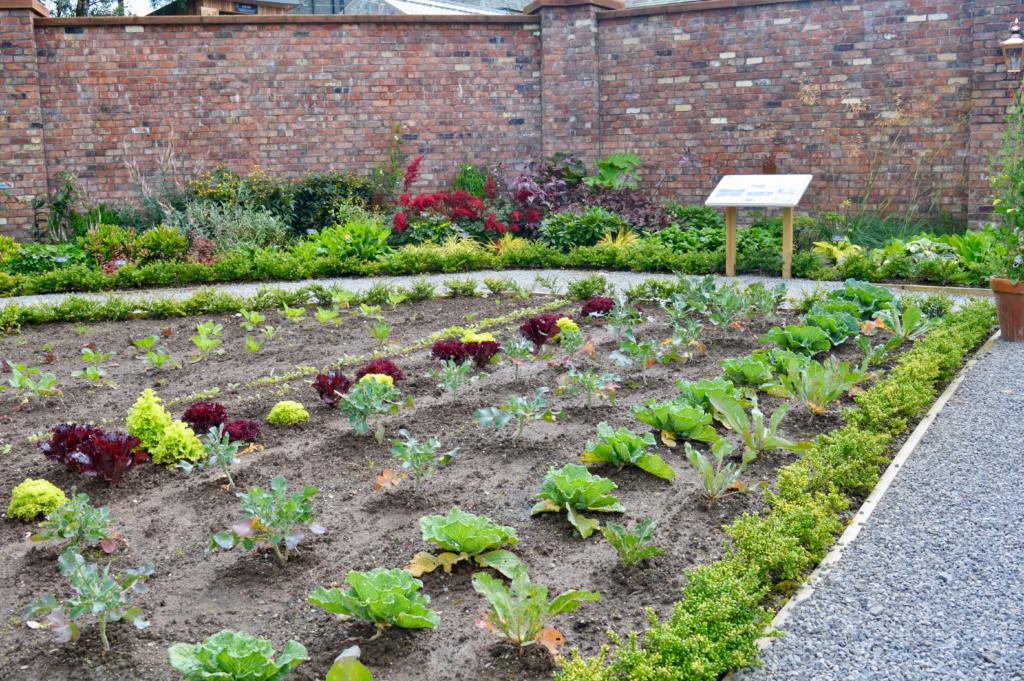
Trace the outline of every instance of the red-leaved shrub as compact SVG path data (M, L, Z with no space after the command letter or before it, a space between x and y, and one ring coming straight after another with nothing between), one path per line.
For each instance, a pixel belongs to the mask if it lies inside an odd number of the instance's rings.
M342 395L346 393L351 387L353 383L339 371L330 371L326 373L321 373L316 376L312 384L313 387L323 402L331 406L336 406Z

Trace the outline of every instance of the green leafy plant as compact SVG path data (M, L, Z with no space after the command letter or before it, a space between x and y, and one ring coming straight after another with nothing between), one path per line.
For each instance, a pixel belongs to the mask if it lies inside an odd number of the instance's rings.
M747 467L756 457L757 453L749 448L745 448L741 461L737 463L726 461L732 454L733 445L724 439L711 444L712 458L710 458L686 442L685 447L688 462L701 479L706 497L710 503L727 495L746 490L741 478Z
M885 309L876 314L876 319L884 323L886 328L897 338L902 342L915 339L930 330L934 325L934 321L926 316L920 307L916 305L909 305L902 312L894 308Z
M235 461L243 443L239 441L232 441L229 435L225 430L224 424L209 428L202 441L203 448L206 453L206 458L196 463L185 461L180 461L175 465L187 474L198 468L218 466L228 482L228 491L234 491L235 485L230 470Z
M521 435L527 422L541 420L552 422L564 414L548 410L545 395L551 390L546 387L538 387L532 397L514 396L505 403L497 406L479 409L474 412L474 419L479 426L500 429L515 421L518 427L512 439L518 439Z
M315 317L318 323L325 326L330 325L337 325L341 323L340 312L337 310L329 308L318 308L315 313Z
M266 317L257 311L253 310L247 310L243 309L238 312L243 317L243 321L240 324L241 328L247 331L254 331L258 329L260 324L266 321Z
M309 659L307 649L295 640L288 640L277 660L270 640L256 638L247 633L225 629L196 644L174 643L168 650L170 664L186 681L281 681L298 665Z
M105 553L112 553L116 547L115 541L116 536L111 530L110 510L106 507L95 507L91 505L89 496L83 492L74 495L65 503L47 514L46 520L40 525L40 531L31 536L31 541L43 541L60 538L62 549L70 548L79 553L87 548L99 546Z
M181 421L172 421L163 431L156 445L149 449L151 460L154 464L177 464L183 461L195 462L206 458L206 452L193 430L185 423Z
M171 425L172 419L171 415L163 405L162 401L152 389L146 388L129 410L126 420L127 429L130 434L139 438L143 449L150 451L157 447L167 427Z
M378 628L378 635L386 628L394 626L402 628L436 628L440 622L438 614L429 608L430 597L418 593L423 583L402 569L375 568L366 572L350 571L346 577L348 589L318 587L308 596L311 603L343 618L353 618L373 624Z
M289 307L287 303L284 303L280 314L288 321L293 324L300 324L304 319L306 311L305 307L294 307L296 308Z
M368 326L369 335L378 342L378 347L382 349L390 342L390 337L393 330L393 326L387 323L382 317L375 321L373 325Z
M652 340L640 341L631 329L627 329L622 334L617 350L609 354L610 359L621 365L626 366L638 365L642 371L647 369L658 363L660 359L660 348L658 342ZM646 382L646 373L643 378Z
M621 378L618 374L607 372L598 373L591 368L581 369L574 367L570 367L569 371L561 378L559 386L556 390L556 394L562 394L575 395L580 393L584 395L586 408L592 408L594 395L604 397L611 405L615 405L615 391Z
M143 356L144 361L153 368L159 371L166 366L173 368L180 368L181 364L173 360L166 347L159 345L159 337L155 335L145 337L133 340L132 343L134 347L145 352Z
M892 351L899 347L903 341L898 337L893 337L884 342L877 345L872 345L869 338L865 336L860 336L855 340L858 346L864 354L859 370L862 373L866 374L870 368L886 361L889 357Z
M476 280L469 278L462 280L453 278L445 280L442 284L450 298L475 297L478 295L478 284Z
M759 339L760 343L772 343L780 348L808 356L812 356L829 350L832 346L827 333L816 326L798 325L790 325L783 328L777 327L772 328Z
M359 661L361 652L358 646L351 646L337 656L327 674L325 681L373 681L372 675L368 668Z
M723 371L724 378L736 386L744 388L747 392L754 393L758 390L775 384L775 377L771 367L759 357L749 356L723 360L720 365Z
M727 327L735 327L746 314L748 309L747 299L733 286L722 286L708 298L705 304L705 313L709 321L716 326Z
M446 516L439 515L423 516L419 522L424 541L436 544L443 551L437 555L425 552L417 553L405 569L416 578L443 566L444 571L450 573L457 563L471 559L480 567L491 568L511 579L519 569L525 569L525 565L513 553L501 547L516 544L518 539L513 528L494 523L490 518L466 512L456 506L452 508Z
M497 632L515 646L528 646L537 643L549 623L558 615L575 611L582 603L600 600L600 593L576 590L567 591L549 601L547 586L531 584L527 570L522 569L516 572L510 586L484 572L476 572L472 577L473 588L487 600L490 607L488 614L489 628Z
M501 356L514 365L514 380L519 381L519 368L533 359L534 355L533 348L533 344L523 338L515 338L502 345L501 350Z
M641 436L624 427L614 429L606 422L602 422L597 425L598 441L588 441L581 459L584 463L603 463L615 466L620 470L626 465L633 465L659 478L670 481L674 480L676 473L659 454L649 452L648 448L655 446L654 438L649 432Z
M637 419L660 432L663 443L670 447L674 447L677 439L682 438L707 442L717 440L718 436L711 424L712 416L699 407L679 402L672 401L663 403L650 402L643 407L634 407L632 413Z
M40 515L47 515L67 503L68 499L62 490L52 483L44 479L37 479L27 478L11 489L11 497L7 510L7 518L29 521L33 520Z
M601 529L603 536L616 551L621 562L627 567L632 567L644 560L665 553L661 549L657 548L652 541L653 534L656 528L656 522L651 518L647 517L642 519L633 530L628 530L625 526L611 522L606 523Z
M475 367L472 362L458 362L454 360L446 360L440 368L429 372L428 376L440 382L438 386L442 388L453 397L464 387L478 380L480 376L474 373Z
M850 313L841 311L835 311L828 313L811 313L804 317L806 324L819 328L827 335L832 346L837 346L845 342L848 338L857 336L860 332L859 320Z
M223 325L212 321L208 321L196 325L196 334L190 337L192 343L197 347L198 353L193 357L193 361L198 361L208 356L210 352L215 349L223 343L221 338L223 331Z
M854 280L847 280L842 288L828 294L828 300L848 301L856 304L860 311L859 318L863 320L873 319L879 312L892 306L894 302L894 296L888 289L865 282Z
M579 212L568 211L550 215L544 219L539 228L540 239L545 243L563 252L569 252L572 248L582 246L594 246L607 232L629 231L629 225L623 218L601 207L593 206Z
M308 422L310 417L308 411L301 403L290 400L286 400L275 403L267 417L267 422L271 425L283 427L295 426L299 424Z
M28 367L24 364L7 361L3 363L8 369L10 374L6 385L0 384L0 391L13 390L25 401L32 397L38 400L42 400L49 396L62 394L56 376L50 372L42 372L39 368Z
M756 396L751 399L752 403L749 419L740 401L717 393L709 396L718 419L727 427L740 437L745 446L745 455L752 452L755 457L763 452L779 449L794 451L805 451L813 445L809 442L794 442L776 434L788 409L788 405L780 405L772 414L767 423L758 405Z
M588 538L601 524L597 521L583 516L581 511L610 512L624 512L625 510L617 498L609 493L617 488L616 484L606 478L592 474L583 466L575 464L567 464L558 470L550 468L543 481L537 496L542 500L531 509L531 515L549 512L566 512L569 521L582 538Z
M413 437L410 432L405 429L400 429L399 434L402 439L392 439L391 456L400 464L401 468L413 476L415 492L419 492L421 481L432 474L435 468L448 464L460 453L458 448L453 449L446 452L439 452L441 447L440 443L436 438L432 437L422 442Z
M617 152L610 154L604 159L596 161L597 175L584 177L583 182L593 188L613 190L624 189L635 189L639 187L639 178L638 169L640 165L640 158L637 154Z
M786 372L779 375L779 381L786 395L805 406L812 415L823 413L829 405L851 389L859 382L865 379L865 373L858 371L850 371L849 361L840 361L833 357L829 357L824 364L812 360L801 362L794 360L790 362Z
M252 354L258 353L264 344L251 336L247 335L244 338L244 342L246 351Z
M63 603L50 593L33 601L24 612L23 617L31 628L52 628L55 642L62 643L77 641L80 633L80 623L86 616L94 617L97 623L99 637L105 651L111 649L107 636L107 624L123 620L131 622L138 630L149 626L138 607L126 607L131 594L142 594L147 592L146 581L153 572L153 564L147 561L140 568L129 570L120 578L114 575L109 564L101 570L96 563L87 563L82 555L69 548L63 552L58 560L59 573L69 581L73 595ZM45 623L34 620L40 616L45 616Z
M290 552L305 538L305 533L322 534L325 530L316 523L312 499L319 492L317 488L307 485L298 492L288 495L286 478L277 475L271 482L268 490L255 486L237 495L242 503L242 511L246 520L213 535L210 542L210 549L231 549L240 544L247 550L252 550L259 543L268 543L281 565L286 563Z
M711 393L716 392L725 394L739 400L743 400L743 392L727 379L719 377L714 379L700 379L696 381L680 379L675 382L678 390L678 395L674 401L701 409L706 412L711 412L713 408L707 396Z
M375 415L397 412L400 393L395 387L391 377L377 374L367 374L338 400L338 408L345 414L356 433L363 436L369 433L369 419ZM377 428L375 435L378 442L383 442L383 425Z
M114 356L114 352L102 352L97 350L92 347L86 346L81 350L81 360L86 364L86 368L73 371L72 376L76 378L82 378L94 385L107 384L115 387L117 386L108 380L106 371L101 364Z

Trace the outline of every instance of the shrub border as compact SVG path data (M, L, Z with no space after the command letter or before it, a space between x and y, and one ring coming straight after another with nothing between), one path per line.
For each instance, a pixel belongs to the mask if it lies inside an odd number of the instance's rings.
M756 664L773 608L824 558L842 528L850 502L877 488L880 467L890 462L887 451L893 438L907 432L908 422L935 407L935 392L965 370L962 359L984 340L996 323L993 304L978 300L953 313L903 355L887 375L855 398L857 404L846 412L846 425L819 437L814 447L793 463L780 469L775 491L766 492L768 507L762 514L746 514L724 529L731 540L725 557L716 563L687 570L688 582L671 615L662 622L649 612L649 625L642 639L634 632L625 641L610 631L613 646L605 645L595 657L585 658L574 650L554 676L559 681L652 681L668 679L714 681L728 672Z

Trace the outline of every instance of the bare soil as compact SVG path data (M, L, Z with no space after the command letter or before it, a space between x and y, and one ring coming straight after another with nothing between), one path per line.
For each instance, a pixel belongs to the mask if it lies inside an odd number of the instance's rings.
M613 549L597 534L585 541L576 536L563 514L528 515L547 468L576 461L600 421L641 431L646 427L629 415L631 406L674 396L676 379L718 376L720 360L748 353L766 328L789 321L784 317L755 320L740 330L705 328L706 353L685 364L659 365L644 372L615 366L607 357L616 344L599 324L584 325L598 347L588 364L623 375L615 405L584 406L582 397L551 397L551 406L567 413L558 423L532 423L515 442L512 427L500 432L480 430L472 420L473 411L555 383L561 371L540 360L523 367L517 381L509 364L490 366L485 377L451 399L425 374L436 364L425 349L394 358L408 378L398 385L415 403L383 421L390 437L404 427L421 439L436 435L445 447L461 447L461 455L414 493L410 483L375 493L373 479L389 462L389 447L353 433L342 415L319 403L306 377L286 382L253 384L256 377L282 374L298 366L327 366L345 355L364 355L375 347L362 322L354 318L330 329L308 319L298 326L274 319L282 334L254 356L244 352L237 318L216 317L224 326L225 352L175 370L153 372L131 354L129 339L170 330L165 343L178 360L193 352L189 337L199 319L37 327L0 340L0 357L53 371L66 389L63 397L22 405L11 394L0 394L0 442L14 445L0 472L0 489L9 490L26 477L44 477L67 491L76 486L110 510L128 545L112 558L120 569L151 559L157 568L148 594L137 599L153 626L140 632L121 622L108 627L113 651L102 652L93 626L86 626L77 645L55 646L44 633L24 627L19 615L32 598L44 593L68 594L56 567L57 546L27 541L35 526L8 520L0 523L0 664L4 679L86 680L176 680L165 651L174 641L197 642L225 627L272 639L278 649L289 637L304 643L312 657L288 678L319 681L341 649L357 643L376 678L392 681L439 679L547 679L553 666L546 652L514 650L478 625L487 605L472 589L468 564L423 576L424 590L442 619L437 630L389 630L374 641L369 625L340 621L307 602L307 594L318 585L342 585L347 570L404 566L415 552L432 549L420 537L418 517L447 512L454 504L516 528L520 541L513 551L530 566L531 578L558 593L572 587L598 591L604 598L554 622L571 645L593 654L607 639L608 628L624 632L644 628L647 607L662 617L670 612L689 567L715 560L723 554L723 524L764 506L760 492L733 495L709 508L680 449L656 448L679 475L671 484L635 469L596 471L616 481L628 526L647 515L657 519L656 543L666 553L633 570L620 567ZM193 395L217 386L231 418L263 419L277 399L297 399L310 408L311 422L296 428L264 427L263 450L244 455L234 474L238 486L265 485L275 475L285 475L292 487L312 483L322 491L315 501L326 534L302 544L283 568L268 551L207 551L210 534L239 519L239 503L212 471L184 474L148 464L134 469L116 488L88 482L45 459L28 437L64 421L93 422L122 430L126 412L143 388L154 387L179 418ZM438 300L404 305L385 313L401 346L445 327L545 302L536 298L529 301L482 299ZM109 370L118 387L89 387L69 374L81 366L80 348L89 343L118 353ZM839 425L842 402L812 420L795 408L782 424L783 435L804 440ZM751 483L774 480L776 470L794 456L776 451L758 459L748 472ZM667 337L669 328L655 315L638 329L643 338ZM500 340L515 332L518 321L496 331ZM779 402L767 397L761 403L766 413Z

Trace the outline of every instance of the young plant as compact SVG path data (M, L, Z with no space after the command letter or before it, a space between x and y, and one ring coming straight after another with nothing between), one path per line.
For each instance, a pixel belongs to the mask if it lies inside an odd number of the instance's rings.
M760 282L756 282L746 287L744 293L747 303L747 316L757 316L761 318L768 318L774 315L786 297L786 285L781 283L771 288Z
M243 318L243 322L240 322L240 327L245 330L251 332L257 330L262 322L266 321L266 317L257 311L251 311L242 309L239 313Z
M383 374L365 374L347 393L339 398L338 407L347 417L351 425L358 435L365 435L369 433L369 420L372 416L398 412L398 400L401 394L394 386L393 378ZM383 424L380 424L374 433L378 443L383 443Z
M438 381L438 386L454 397L461 388L470 384L479 379L480 376L474 373L474 363L466 362L459 363L454 360L446 360L440 368L429 372L428 376Z
M743 400L743 392L727 379L719 377L714 379L700 379L696 381L680 379L675 382L678 390L678 395L674 401L701 409L706 412L711 412L713 408L707 395L716 392L722 393L739 400Z
M511 579L519 569L525 569L525 564L503 546L516 544L518 539L513 528L497 524L488 518L463 511L457 507L453 507L446 516L439 515L423 516L419 522L424 541L436 544L442 551L438 555L422 552L416 554L405 569L416 578L441 567L449 574L457 563L471 559L480 567L491 568Z
M516 338L505 343L501 348L501 356L513 364L514 368L514 380L519 381L519 372L520 366L527 364L533 358L534 354L533 349L529 341L520 338Z
M774 374L770 366L760 358L752 356L724 360L720 363L724 378L734 385L745 389L745 393L754 394L759 389L770 387L776 383Z
M166 347L159 345L159 337L155 335L151 335L140 339L135 339L132 343L136 348L145 352L143 356L144 361L153 368L159 371L165 366L173 368L181 368L180 363L173 361Z
M247 550L251 550L260 542L268 544L281 564L287 563L289 554L305 537L305 531L315 534L322 534L325 530L316 523L312 499L320 490L308 485L288 497L286 478L278 476L271 481L269 491L259 487L250 487L246 492L236 494L241 499L243 514L246 520L211 536L210 549L231 549L240 544Z
M780 374L779 379L785 394L795 401L805 406L812 415L823 413L831 403L849 391L859 382L865 379L865 373L851 370L847 361L841 362L830 356L824 364L811 360L803 362L792 361L786 373Z
M270 325L266 325L260 329L260 332L264 337L266 341L272 341L276 337L277 329L275 326ZM247 344L247 350L248 348L248 342Z
M605 398L611 405L615 405L615 392L618 382L622 379L619 375L607 372L599 374L589 368L580 370L575 367L570 367L569 372L560 378L560 384L555 393L573 395L583 393L585 398L585 405L588 409L592 406L594 396L597 395Z
M307 649L295 640L289 640L278 658L274 659L275 652L270 641L257 638L245 633L225 629L196 644L174 643L168 650L170 665L187 681L281 681L299 664L309 659Z
M547 408L545 394L551 390L546 387L538 387L532 397L514 396L505 403L494 407L489 407L476 410L474 414L474 419L479 426L500 429L515 421L518 427L512 439L518 439L521 435L527 422L541 420L552 422L564 414L561 412L553 412Z
M210 427L202 441L207 457L198 462L180 461L175 465L189 475L194 470L209 467L219 467L227 479L229 491L234 491L235 485L230 470L244 442L231 439L223 424Z
M673 401L662 403L649 402L643 407L634 407L632 411L634 417L660 432L661 440L666 446L673 447L680 438L706 442L717 440L718 436L711 424L713 419L710 414L704 412L701 408L680 402Z
M764 414L759 409L756 397L751 398L752 405L749 419L740 401L723 395L712 393L709 397L716 412L717 418L728 428L740 436L745 446L744 458L751 452L755 457L763 452L779 449L783 449L796 452L807 450L812 446L811 442L794 442L776 434L789 406L785 404L781 405L772 413L770 419L766 424Z
M748 305L746 298L732 286L722 286L706 303L706 315L709 321L716 326L739 328L741 318L745 315Z
M281 313L286 320L293 324L300 324L304 318L306 310L304 307L300 307L292 308L287 305L287 303L283 303L283 307Z
M248 353L254 354L258 352L262 347L263 343L252 337L253 336L246 335L244 338L245 348Z
M328 308L321 308L316 311L315 315L316 321L322 325L338 325L341 323L340 312L336 310Z
M676 473L660 455L649 452L648 448L655 446L654 438L649 432L641 436L624 427L615 430L606 422L602 422L597 425L598 442L588 441L581 460L585 463L611 464L620 470L626 465L633 465L659 478L670 481L674 480Z
M632 531L620 524L609 522L601 530L604 537L616 551L621 562L627 567L632 567L644 560L665 553L656 547L652 541L653 534L656 528L656 522L648 517L641 520Z
M724 439L712 444L712 460L686 442L685 448L689 464L701 478L705 494L709 504L716 500L733 493L746 490L746 486L742 483L741 478L747 467L757 456L756 452L749 448L745 449L740 464L725 461L732 453L733 445Z
M88 494L80 493L75 495L64 504L48 514L45 521L40 525L40 531L31 536L32 541L44 541L52 539L60 539L62 549L71 549L79 554L87 548L98 547L105 553L112 553L116 548L115 540L116 536L111 530L110 508L91 506Z
M399 434L402 439L392 439L391 456L400 463L402 469L412 475L414 482L414 489L418 494L422 480L433 474L435 468L448 464L459 452L458 448L442 453L438 452L441 446L439 441L433 437L421 442L412 436L410 432L405 429L400 429Z
M860 336L855 340L858 346L864 354L859 370L862 374L867 374L870 368L886 361L889 357L892 351L899 347L903 342L901 338L895 336L889 339L885 342L877 345L872 345L869 338L865 336Z
M223 333L223 325L212 321L207 321L196 325L196 334L190 337L192 342L196 347L199 352L193 357L193 361L198 361L208 356L210 352L215 349L223 343L221 337Z
M101 570L96 563L87 563L84 557L71 548L61 553L58 563L60 574L67 578L74 593L68 600L62 603L50 593L33 601L22 615L29 627L37 629L47 628L53 630L55 641L59 643L75 642L79 639L81 621L87 617L94 617L97 623L100 640L105 650L111 650L107 635L107 624L123 620L129 621L139 630L149 626L138 607L126 607L131 594L144 594L148 590L145 583L153 571L153 564L147 561L137 569L127 571L121 579L111 573L111 565L107 565ZM38 616L45 616L45 622L35 621Z
M609 357L623 366L639 365L642 370L646 370L659 362L659 344L655 341L639 341L631 330L627 330L620 341L618 350L610 353Z
M622 338L626 333L632 334L634 328L642 322L643 314L638 305L631 304L627 299L621 298L616 300L614 305L608 313L606 317L607 329L613 338Z
M429 608L430 597L419 593L423 583L404 570L398 569L375 568L366 572L350 571L346 577L348 589L319 587L309 594L308 600L315 605L344 619L353 618L373 624L379 629L374 639L386 628L394 626L402 628L436 628L440 622L438 614Z
M614 482L591 473L583 466L575 464L567 464L559 469L549 469L543 481L537 496L541 499L531 510L531 515L549 512L566 512L569 521L582 538L588 538L601 524L597 521L583 516L581 511L608 512L616 512L621 513L626 511L617 498L608 493L618 488Z
M0 385L0 391L12 390L18 393L24 403L32 397L41 400L49 396L62 394L55 375L49 372L43 373L40 369L28 367L24 364L5 361L1 363L9 369L10 375L6 385Z
M914 339L925 333L934 326L934 321L926 316L920 307L916 305L910 305L901 312L894 308L884 309L876 315L875 319L884 322L886 328L897 338L902 342Z
M474 590L481 594L489 602L488 622L489 628L498 633L515 646L525 647L542 641L550 623L557 615L574 611L583 603L601 600L599 593L576 590L567 591L549 601L547 586L531 584L526 568L517 571L509 587L501 580L483 572L474 573L472 580Z
M782 349L787 350L810 357L823 352L827 352L832 346L828 336L822 329L814 326L807 326L790 325L783 328L777 327L772 328L758 340L762 343L772 343Z
M373 325L368 327L369 334L378 344L378 348L383 349L390 341L390 336L394 328L386 322L383 318L378 318Z
M102 367L102 363L114 356L114 352L100 352L89 346L82 348L81 355L81 359L86 365L84 369L79 369L72 372L72 376L76 378L82 378L94 385L102 385L106 384L112 387L117 387L114 383L108 380L106 370Z

